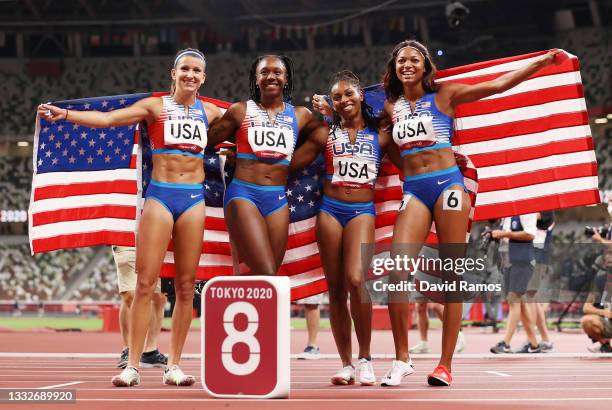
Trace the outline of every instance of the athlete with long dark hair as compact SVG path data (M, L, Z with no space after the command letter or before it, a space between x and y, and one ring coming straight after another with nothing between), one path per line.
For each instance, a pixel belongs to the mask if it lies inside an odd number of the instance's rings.
M398 150L389 133L379 128L379 123L370 106L365 103L364 94L357 75L345 70L334 75L331 83L330 96L333 108L333 119L330 124L317 128L295 152L291 165L291 170L299 170L314 160L320 152L325 154L326 179L324 185L322 204L317 217L316 230L319 249L329 290L331 328L343 366L331 379L333 384L345 385L355 383L355 369L352 362L351 321L352 317L359 346L359 382L363 385L374 385L376 381L370 355L372 307L369 293L365 286L365 274L372 256L375 234L374 186L382 157L387 152L397 165L401 163ZM350 293L350 314L346 304ZM364 251L370 255L362 255Z
M524 67L501 76L494 80L472 85L453 83L436 83L434 79L436 68L427 48L417 41L409 40L400 43L394 48L388 61L384 79L385 96L384 111L392 120L393 125L392 136L400 151L402 158L401 170L405 177L403 189L404 193L399 215L395 223L392 245L392 256L415 258L418 254L434 221L438 237L440 259L464 257L464 248L471 204L463 182L463 176L458 167L451 147L455 109L459 104L471 102L505 91L517 85L539 70L552 63L560 50L553 50ZM449 386L452 380L451 365L462 317L462 303L451 303L447 294L443 318L442 352L439 364L428 377L428 384L436 386ZM413 372L408 352L408 301L394 301L389 308L396 353L392 368L382 381L383 385L399 385L403 376ZM409 272L395 272L390 280L405 280ZM444 272L444 279L455 280L454 272Z

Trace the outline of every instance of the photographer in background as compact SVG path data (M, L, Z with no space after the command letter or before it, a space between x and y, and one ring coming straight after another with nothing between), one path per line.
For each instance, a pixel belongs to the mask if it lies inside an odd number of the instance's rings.
M612 229L605 225L599 229L595 229L591 227L585 227L585 233L592 234L591 238L592 242L604 244L612 247Z
M612 247L612 230L609 225L610 224L606 224L599 228L588 227L590 226L585 227L585 234L590 235L593 242L608 245L608 247ZM607 208L609 219L609 221L612 217L612 193L608 193L607 198Z
M587 299L583 306L583 311L584 315L581 321L582 328L587 335L596 344L588 349L590 352L612 353L612 349L610 345L610 340L612 337L612 250L607 248L606 252L595 261L595 265L599 268L596 276L593 282L591 291L587 297Z
M602 255L595 260L594 264L598 271L593 282L592 288L583 307L584 316L580 322L584 331L596 344L588 349L592 352L612 353L610 342L612 335L612 231L608 225L599 228L585 227L585 234L590 235L593 242L604 245ZM608 195L608 210L609 216L612 216L612 195Z
M535 261L535 254L533 242L537 232L537 213L523 215L505 218L501 230L495 230L491 232L492 238L501 240L500 248L507 243L508 247L508 262L504 268L505 286L509 308L505 338L490 349L491 353L537 353L541 351L534 332L534 320L529 309L527 309L524 296L527 290L527 286L534 273ZM510 343L518 325L518 320L522 321L529 343L517 351L511 351Z

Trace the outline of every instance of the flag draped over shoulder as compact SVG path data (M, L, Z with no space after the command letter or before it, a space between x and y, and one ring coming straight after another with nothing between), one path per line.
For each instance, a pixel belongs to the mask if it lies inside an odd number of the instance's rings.
M457 108L453 143L473 205L472 218L480 220L544 210L598 203L597 168L576 56L568 56L561 65L549 66L512 90ZM142 154L137 162L137 126L91 129L62 121L50 124L42 118L35 134L33 187L30 208L30 240L33 253L69 248L108 244L133 246L139 194L145 191L150 174L150 159L143 134ZM324 175L323 159L321 155L313 164L289 177L286 190L290 214L288 246L280 273L291 276L292 300L326 291L315 235L315 220L321 198ZM224 172L223 158L207 150L204 160L206 179L204 187L207 209L204 239L197 277L201 279L233 274L231 250L223 213ZM375 188L377 252L385 251L390 241L402 194L401 181L396 168L384 159ZM438 71L437 80L470 83L488 80L521 67L545 53L541 52ZM156 93L109 97L61 102L58 106L77 110L92 109L103 111L119 108ZM366 88L366 101L377 110L383 109L384 93L379 85ZM162 275L172 277L174 268L171 242L162 267ZM224 109L230 104L217 100L205 99ZM428 239L429 244L437 242L434 225ZM135 172L139 161L142 174Z

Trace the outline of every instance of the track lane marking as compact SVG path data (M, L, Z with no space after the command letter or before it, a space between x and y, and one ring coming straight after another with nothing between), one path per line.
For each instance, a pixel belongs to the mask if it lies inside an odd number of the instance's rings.
M307 402L359 402L374 402L378 403L383 402L519 402L526 401L547 402L570 401L612 401L612 397L604 397L600 398L592 397L568 397L559 398L554 398L455 398L425 398L421 399L415 398L391 398L369 399L364 398L352 399L338 399L330 398L322 399L290 398L287 400L280 401L267 400L265 406L271 406L276 404L282 407L287 406L288 403ZM226 405L243 403L248 402L257 402L261 403L263 399L249 399L227 400L212 398L205 398L197 399L185 398L181 399L175 398L145 398L141 399L131 398L103 398L99 399L87 398L81 399L77 398L77 402L162 402L213 402Z
M408 391L425 391L432 392L432 387L416 388L400 388L396 387L390 388L379 387L347 386L335 386L331 384L324 388L292 388L291 391L316 391L333 393L338 392L350 392L375 391L379 392ZM146 388L138 387L135 389L118 389L115 387L109 387L107 388L86 388L78 389L78 391L96 391L135 392L152 391L173 392L177 393L187 391L200 391L196 388L188 389L162 388ZM541 392L542 388L457 388L453 387L452 389L439 389L439 392L450 394L457 391L534 391ZM612 387L576 387L571 390L612 390ZM547 388L546 391L557 390L567 391L567 388Z
M40 387L37 389L51 389L61 387L69 386L79 384L85 383L82 381L75 381L77 382L72 382L54 385Z
M492 374L503 377L511 377L511 375L510 374L494 371L483 371L486 373Z
M59 358L112 359L116 360L118 357L118 353L71 353L15 352L0 352L0 358L26 358L30 359L49 358ZM503 355L504 360L528 359L548 359L571 358L581 359L582 358L610 358L608 353L517 353L510 355ZM454 356L453 359L460 361L467 359L492 359L497 361L502 358L499 354L487 353L462 353ZM371 355L373 359L395 359L395 353L375 353ZM419 354L418 359L427 359L438 360L440 355L439 353ZM188 353L182 354L182 359L188 360L193 359L200 360L202 354ZM320 354L320 359L331 359L340 360L339 354ZM302 353L293 353L290 358L297 361L297 357ZM353 358L356 359L358 355L354 353Z

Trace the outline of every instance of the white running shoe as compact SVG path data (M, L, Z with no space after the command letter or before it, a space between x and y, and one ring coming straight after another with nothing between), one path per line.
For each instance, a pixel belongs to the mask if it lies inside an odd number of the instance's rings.
M141 384L140 383L140 378L139 373L137 369L128 365L120 374L113 377L111 381L114 386L119 387L129 387Z
M427 343L427 341L419 341L418 343L409 349L409 353L414 354L423 354L430 353L430 349Z
M391 369L389 370L381 380L381 386L398 386L401 382L404 377L414 373L415 370L411 360L408 363L403 361L393 360Z
M338 371L335 375L333 375L331 379L331 383L335 385L351 385L355 383L355 370L353 366L349 365L344 367Z
M185 386L189 386L193 385L196 381L195 377L191 375L185 375L178 365L172 365L165 370L163 374L163 383L167 385Z
M308 345L301 354L298 355L297 359L300 360L316 360L320 358L321 357L319 348L314 346Z
M588 346L587 345L587 350L592 353L600 353L601 346L602 346L600 342L594 342L594 343Z
M362 386L374 386L376 383L376 379L373 368L372 361L364 358L359 360L358 374L359 372L359 381Z
M465 347L465 337L463 332L461 331L459 331L457 340L456 345L454 351L455 353L459 353L463 351Z

